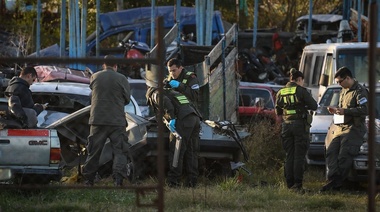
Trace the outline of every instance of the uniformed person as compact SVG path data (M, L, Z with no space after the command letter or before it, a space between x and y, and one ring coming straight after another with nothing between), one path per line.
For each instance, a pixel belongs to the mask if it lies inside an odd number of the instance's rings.
M283 122L281 135L283 147L286 153L285 165L284 172L288 189L302 190L305 159L306 154L309 147L309 133L311 121L311 117L309 110L317 110L317 104L310 93L303 87L304 78L303 73L294 69L290 69L290 81L276 94L276 114L282 117Z
M186 71L182 65L181 61L179 59L173 58L167 62L167 66L169 73L169 75L167 79L169 85L175 90L183 94L197 107L198 102L199 86L199 82L197 77L195 73L194 72Z
M97 72L91 76L90 85L92 91L91 100L91 105L89 122L90 126L90 135L88 136L87 151L88 155L83 167L82 173L85 180L85 184L90 186L94 185L94 181L99 167L100 167L99 160L104 146L108 138L109 138L112 148L113 157L112 174L115 186L122 186L123 182L123 179L127 177L127 172L126 168L127 160L126 154L124 151L127 139L126 128L128 124L125 117L124 106L130 102L130 86L127 78L123 75L117 72L117 64L107 62L103 64L103 70ZM108 55L104 57L110 59L115 57L111 55Z
M353 159L358 153L363 142L363 138L367 129L365 125L365 118L368 113L368 107L367 103L368 97L368 92L366 88L358 83L353 77L351 71L346 67L341 67L336 73L334 77L337 84L339 84L342 88L340 95L339 103L338 107L328 107L329 112L332 114L343 115L343 122L333 123L337 125L337 129L334 131L332 140L326 148L326 162L328 170L328 181L321 189L321 191L338 190L342 187L343 182L347 177L353 161Z
M200 121L199 115L185 95L182 94L172 89L164 89L163 98L163 110L164 118L168 120L171 132L177 131L182 138L182 145L181 143L179 158L177 167L172 167L176 140L175 136L171 133L170 135L169 154L169 167L170 167L167 178L168 187L176 187L180 186L180 180L182 176L182 171L184 164L186 169L187 179L185 186L188 187L194 187L197 185L198 173L198 163L199 143ZM150 87L147 91L146 96L148 100L148 104L151 105L156 113L159 109L158 89L154 87Z

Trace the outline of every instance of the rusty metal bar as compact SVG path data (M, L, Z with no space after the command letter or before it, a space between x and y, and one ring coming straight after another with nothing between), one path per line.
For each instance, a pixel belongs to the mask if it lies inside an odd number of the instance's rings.
M64 57L60 58L52 57L32 57L22 58L0 57L0 61L4 63L18 63L23 64L21 63L34 64L70 64L74 63L93 64L102 64L105 62L107 62L119 64L125 64L142 63L140 64L156 63L157 59L155 58L136 59L114 58L107 58L109 59L91 57L79 58L74 58Z
M158 145L157 144L158 152L157 158L158 182L158 200L157 205L158 203L158 208L157 208L160 212L164 211L164 192L163 188L165 175L164 170L165 170L164 155L164 144L163 140L164 124L162 120L163 116L163 86L164 74L165 50L165 46L163 38L164 32L163 17L161 16L157 18L157 24L158 28L157 33L157 53L158 53L156 58L158 62L159 68L158 80L159 92L159 111L157 119L158 125L158 141L157 139Z
M375 160L374 153L376 130L375 132L376 102L376 77L377 73L376 72L376 60L377 38L377 20L378 12L376 0L371 0L369 7L370 11L369 24L370 25L369 29L369 46L368 50L369 64L369 93L369 113L368 136L368 198L368 211L376 211L375 197L376 193L375 174Z

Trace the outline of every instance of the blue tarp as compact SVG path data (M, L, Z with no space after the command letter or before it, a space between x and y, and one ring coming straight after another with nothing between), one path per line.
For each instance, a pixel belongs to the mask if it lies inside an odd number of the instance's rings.
M120 26L131 25L144 22L151 22L151 15L152 7L142 7L140 8L135 8L131 9L100 14L99 18L102 29L105 31L111 28L119 27ZM175 6L158 6L160 7L155 7L155 11L156 17L163 16L165 26L174 26L174 16ZM191 19L195 24L195 16L196 12L195 8L191 7L181 7L180 11L181 17L180 16L181 22L187 22L186 19Z

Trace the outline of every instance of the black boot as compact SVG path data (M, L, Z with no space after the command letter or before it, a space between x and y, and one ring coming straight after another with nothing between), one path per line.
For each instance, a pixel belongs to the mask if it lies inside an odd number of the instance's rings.
M122 178L120 179L121 178L116 178L114 181L114 185L117 186L122 186L123 184L123 179Z
M123 176L119 174L116 174L114 177L114 186L122 186L123 184Z

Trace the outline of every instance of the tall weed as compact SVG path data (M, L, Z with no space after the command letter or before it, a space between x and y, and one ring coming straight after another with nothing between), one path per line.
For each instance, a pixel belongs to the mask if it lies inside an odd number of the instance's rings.
M282 148L280 136L280 126L273 124L272 120L266 119L256 119L248 124L247 127L250 133L249 137L245 139L245 145L250 158L247 166L253 173L256 180L265 179L264 181L268 181L279 182L283 177L281 170L283 169L283 163L285 156L285 154Z

